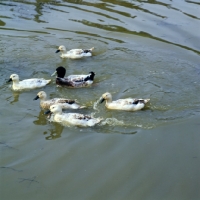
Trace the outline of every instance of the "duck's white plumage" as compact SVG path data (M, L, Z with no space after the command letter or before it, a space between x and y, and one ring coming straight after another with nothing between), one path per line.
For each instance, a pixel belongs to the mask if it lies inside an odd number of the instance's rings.
M52 105L51 107L50 105L50 110L45 113L48 114L49 112L53 114L52 115L51 120L55 122L58 122L64 125L73 125L85 127L89 127L94 126L94 125L99 123L102 119L100 118L94 118L90 116L78 113L63 113L62 111L62 107L59 105Z
M40 99L40 104L41 108L45 109L49 109L51 105L59 105L63 108L61 109L80 109L86 107L84 106L80 106L77 102L76 100L61 98L57 98L49 99L48 101L47 96L47 95L44 91L40 91L34 99L35 100Z
M93 47L89 49L72 49L68 51L66 49L64 45L60 45L56 52L56 53L61 52L61 53L60 57L63 58L79 59L83 57L87 57L92 56L92 52L94 49L94 47Z
M19 76L16 74L12 74L10 77L9 81L8 82L12 81L13 83L12 87L14 91L15 90L32 89L44 87L45 85L49 84L51 80L47 80L42 78L37 78L27 79L20 81L19 80Z
M115 101L112 101L112 96L109 92L103 94L100 100L100 104L101 103L105 100L106 100L106 102L105 106L109 109L122 110L129 111L133 111L142 110L140 109L144 108L145 104L151 100L149 99L137 99L133 98L119 99Z

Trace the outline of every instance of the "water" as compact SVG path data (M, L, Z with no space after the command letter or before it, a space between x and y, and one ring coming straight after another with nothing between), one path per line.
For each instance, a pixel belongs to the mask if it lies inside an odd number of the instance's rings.
M200 185L200 147L199 143L200 135L200 95L200 46L199 42L200 22L199 5L198 1L125 1L87 1L63 0L57 1L35 0L4 1L0 0L0 53L0 105L1 109L0 142L0 195L1 199L116 199L170 199L200 199L199 189ZM65 127L56 123L50 123L39 106L39 102L32 100L41 89L22 92L14 92L6 82L12 73L18 73L21 79L35 77L52 78L52 83L42 89L51 97L65 97L78 99L81 105L88 106L78 112L104 118L101 124L91 128ZM67 74L78 74L92 71L96 73L94 85L90 88L74 89L57 88L54 79L50 76L60 64L67 68ZM97 104L98 99L107 91L111 92L114 99L130 97L143 98L151 98L150 102L143 111L129 112L107 110L103 104ZM80 60L61 59L55 52L57 47L62 44L69 48L95 48L93 57Z

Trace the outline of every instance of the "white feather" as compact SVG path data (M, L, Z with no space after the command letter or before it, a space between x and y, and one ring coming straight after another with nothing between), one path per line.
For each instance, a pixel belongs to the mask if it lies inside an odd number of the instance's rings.
M142 110L140 109L144 108L145 104L151 100L149 99L137 99L133 98L119 99L115 101L112 101L112 96L111 94L107 92L108 93L103 94L100 100L100 102L104 102L102 101L106 100L106 102L105 106L109 109L123 110L128 111L133 111Z
M76 99L72 100L73 99L57 98L49 99L48 101L47 96L47 95L44 91L40 91L37 95L35 99L34 100L40 99L40 104L41 108L45 109L49 109L51 105L59 105L63 108L61 109L80 109L85 107L86 106L81 106L77 103Z
M89 52L86 52L82 49L72 49L68 51L66 49L64 45L61 45L56 52L60 52L59 51L61 52L61 56L59 57L64 58L79 59L83 57L87 57L92 56L92 55L91 51L92 52L94 48L93 46L92 48L87 50Z
M51 113L53 113L53 117L51 119L52 121L62 123L64 125L73 125L85 127L89 127L94 126L94 125L99 123L102 119L100 118L96 118L86 115L85 115L78 113L63 113L62 111L62 107L59 105L54 105L50 106L50 108Z
M13 90L18 91L16 90L31 89L39 88L43 87L49 83L50 83L51 80L46 80L42 78L38 78L26 79L22 81L19 81L19 76L17 74L13 74L9 77L11 78L9 79L13 81L13 85L12 86Z

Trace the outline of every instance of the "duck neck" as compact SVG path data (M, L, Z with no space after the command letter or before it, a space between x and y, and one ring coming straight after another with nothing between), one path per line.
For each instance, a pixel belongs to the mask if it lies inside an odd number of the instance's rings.
M15 85L19 84L19 80L13 80L13 85Z
M106 104L113 102L112 101L112 97L108 98L110 99L106 99Z
M62 55L67 53L67 51L65 50L61 50Z
M46 96L42 97L41 96L40 101L43 102L46 100Z

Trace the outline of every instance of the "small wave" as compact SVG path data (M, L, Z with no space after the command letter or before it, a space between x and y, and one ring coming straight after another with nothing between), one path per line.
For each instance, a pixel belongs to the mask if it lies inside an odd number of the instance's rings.
M102 126L104 125L117 126L115 125L120 126L121 126L125 125L123 121L120 121L115 118L107 118L99 124Z
M100 97L95 103L94 101L93 108L93 109L99 111L98 106L100 99Z

